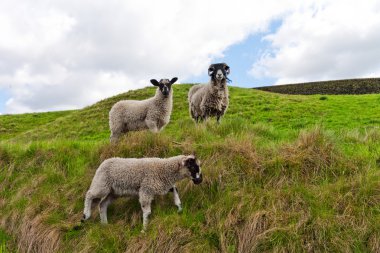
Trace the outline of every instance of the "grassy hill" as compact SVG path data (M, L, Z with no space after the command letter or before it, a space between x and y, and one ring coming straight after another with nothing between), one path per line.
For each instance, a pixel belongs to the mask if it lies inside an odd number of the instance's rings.
M231 100L227 115L219 126L213 120L196 126L189 117L186 96L190 85L174 85L174 108L170 123L160 134L154 134L147 131L129 133L117 144L109 145L108 111L115 102L122 99L143 99L154 95L154 87L129 92L102 101L81 110L53 113L0 116L0 237L0 249L39 252L135 252L143 251L158 252L246 252L299 251L378 252L380 246L380 95L308 96L294 96L269 93L257 90L232 87L230 91ZM100 225L97 210L86 224L78 226L82 215L84 195L98 166L104 159L115 156L130 157L165 157L195 152L202 162L205 182L197 186L188 181L181 182L178 186L184 209L183 213L177 214L170 195L157 197L153 205L150 225L146 234L140 234L142 222L139 204L137 198L121 198L109 207L109 226Z

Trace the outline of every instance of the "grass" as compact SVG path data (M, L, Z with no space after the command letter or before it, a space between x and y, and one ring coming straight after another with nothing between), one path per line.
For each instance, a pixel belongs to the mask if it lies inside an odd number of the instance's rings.
M231 103L226 116L219 126L213 120L196 126L189 117L185 97L190 85L175 85L174 109L170 124L158 135L146 131L129 133L116 145L109 145L108 112L113 103L121 99L142 99L153 95L154 88L141 89L107 99L81 110L66 112L52 120L42 116L33 121L22 121L22 115L8 116L8 123L13 116L20 132L0 133L0 227L15 239L13 249L43 252L176 252L180 251L201 252L297 252L301 251L320 252L377 252L380 247L380 95L340 96L290 96L232 87L230 91ZM87 224L79 226L83 208L83 198L97 167L103 160L113 156L130 157L170 156L193 152L201 159L205 181L197 187L188 181L181 182L178 186L184 209L183 214L177 214L170 195L159 197L154 201L151 223L146 234L140 234L142 224L140 207L137 198L121 198L109 207L109 226L100 225L97 210ZM7 235L3 241L11 241Z
M63 117L71 113L73 111L59 111L57 112L33 113L22 114L14 115L2 115L0 118L0 132L1 140L5 139L9 139L14 137L22 133L24 133L31 129L38 129L38 128L56 120L58 118Z
M296 95L292 96L269 93L254 90L231 87L230 91L231 95L231 105L225 121L234 122L238 128L242 125L246 127L259 123L275 127L277 131L299 130L319 124L330 129L351 129L378 126L380 122L380 95L363 95L325 96L327 99L321 101L319 95L305 96ZM64 115L49 122L41 115L42 120L21 122L19 128L28 129L28 131L23 131L1 136L12 140L26 142L33 140L67 139L80 140L104 140L109 137L108 113L113 104L122 99L138 99L150 97L154 94L154 86L144 89L132 91L99 102L82 110L63 112L56 112L57 116L61 113ZM174 85L174 111L172 117L172 123L167 126L164 132L174 138L182 135L182 130L177 126L191 124L188 114L187 102L185 100L187 96L188 85ZM13 117L16 126L22 115L8 115L8 122L12 122ZM8 138L11 134L14 138Z
M5 232L1 229L0 230L0 253L3 253L10 252L10 247L11 249L12 238Z

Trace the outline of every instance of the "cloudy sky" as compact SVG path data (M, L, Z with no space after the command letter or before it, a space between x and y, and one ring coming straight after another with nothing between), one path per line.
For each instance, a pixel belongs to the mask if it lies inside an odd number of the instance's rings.
M33 0L0 0L0 114L73 109L89 105L99 100L119 93L149 85L149 79L178 76L181 83L208 81L207 68L211 62L226 62L231 66L232 86L253 87L307 81L365 77L380 77L380 1L360 0L355 1L345 0L284 0L280 1L230 0L159 0L110 0L106 1L86 0Z

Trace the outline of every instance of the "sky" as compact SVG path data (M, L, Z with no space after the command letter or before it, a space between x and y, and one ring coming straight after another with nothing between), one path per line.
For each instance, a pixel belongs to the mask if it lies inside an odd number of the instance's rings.
M207 70L210 63L225 62L231 67L231 86L252 87L300 82L353 78L380 77L380 1L374 0L269 0L265 1L251 0L158 0L110 0L106 1L88 0L33 0L0 0L0 114L7 114L75 109L90 105L102 99L130 90L149 86L151 79L179 77L178 83L208 82Z

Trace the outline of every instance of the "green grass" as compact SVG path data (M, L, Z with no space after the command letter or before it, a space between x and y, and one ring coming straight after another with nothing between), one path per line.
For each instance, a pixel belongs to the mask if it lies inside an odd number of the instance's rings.
M58 118L63 117L71 113L73 111L60 111L58 112L32 113L13 115L2 115L0 118L0 135L1 139L0 140L7 139L14 137L22 133L24 133L31 129L37 129L56 120Z
M14 122L16 131L0 132L0 226L15 239L15 247L23 251L30 246L34 251L63 252L136 252L140 251L161 252L189 251L194 252L257 252L289 251L376 252L380 246L380 95L340 96L290 96L234 87L230 89L230 108L219 126L213 120L196 126L189 117L186 96L190 85L174 85L174 107L170 124L158 135L146 131L129 133L116 145L109 144L108 111L115 102L122 99L142 99L154 95L154 88L141 89L116 96L83 109L54 115L40 114L32 120L23 120L21 115L7 116L8 126ZM121 198L110 206L108 214L110 224L104 227L100 224L97 210L87 223L78 227L82 214L84 195L98 166L104 159L115 156L128 157L166 157L196 152L202 163L204 182L197 187L188 181L181 182L178 186L184 209L183 213L177 215L171 194L156 198L153 206L151 220L147 234L141 234L141 212L137 198Z
M0 253L1 253L5 252L4 253L9 251L9 247L10 247L9 243L11 239L9 235L2 230L0 228Z
M360 95L325 96L326 100L320 100L321 96L317 95L307 96L291 96L269 93L248 89L232 87L230 91L231 97L231 105L224 121L236 122L238 128L242 124L250 125L260 123L275 127L277 131L299 130L318 124L330 129L338 130L371 127L380 125L380 95ZM14 140L19 141L62 139L89 140L103 140L109 137L108 113L113 104L122 99L138 99L150 97L154 94L154 86L144 89L132 91L99 102L82 110L43 114L39 117L35 116L36 120L21 120L23 115L5 116L8 120L8 126L13 124L17 128L29 130L19 131L1 136L5 138L12 135ZM178 124L188 124L192 121L189 119L186 98L189 85L174 85L174 111L171 119L173 124L169 124L165 131L174 138L182 134L182 129L178 128ZM26 118L40 114L26 114ZM49 121L55 116L55 120ZM11 127L5 127L10 131Z

